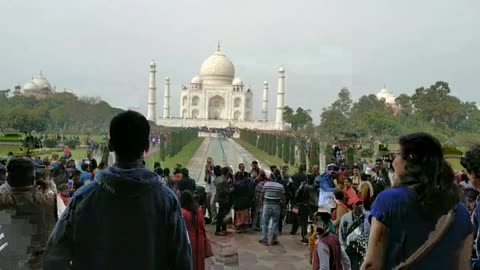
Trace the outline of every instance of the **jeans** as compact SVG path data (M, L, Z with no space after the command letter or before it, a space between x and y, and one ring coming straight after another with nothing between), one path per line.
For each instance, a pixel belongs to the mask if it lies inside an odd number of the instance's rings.
M264 204L262 220L263 225L262 226L262 240L267 241L268 239L268 228L270 220L271 218L272 220L272 242L277 241L278 233L278 226L280 218L281 210L281 206L276 204L271 204L267 203L265 204Z

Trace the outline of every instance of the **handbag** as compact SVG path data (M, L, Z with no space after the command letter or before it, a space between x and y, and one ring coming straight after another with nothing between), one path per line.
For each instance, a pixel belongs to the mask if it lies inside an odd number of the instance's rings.
M211 243L206 234L205 233L204 242L205 254L205 258L208 258L214 256L213 249Z
M297 217L297 214L293 212L293 209L290 204L288 208L288 210L286 216L286 224L294 224L295 221ZM297 212L298 214L298 210L297 208Z
M401 263L393 269L396 270L405 270L411 268L413 265L430 252L443 237L446 233L452 224L456 214L456 210L450 210L448 213L442 216L438 219L434 229L429 235L425 243L424 243L409 257L405 261Z

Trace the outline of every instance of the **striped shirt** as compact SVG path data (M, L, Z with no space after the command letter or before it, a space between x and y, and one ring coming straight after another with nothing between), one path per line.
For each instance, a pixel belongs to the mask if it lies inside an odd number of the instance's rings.
M0 252L7 247L8 243L7 244L6 238L0 225Z
M263 187L262 191L264 195L264 199L265 199L264 203L279 203L283 200L285 192L284 188L282 184L275 181L270 181L266 183L265 183Z

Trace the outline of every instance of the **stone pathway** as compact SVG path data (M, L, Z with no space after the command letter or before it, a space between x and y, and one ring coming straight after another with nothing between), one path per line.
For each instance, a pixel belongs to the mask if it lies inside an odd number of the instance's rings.
M255 270L271 269L280 270L304 270L311 269L311 265L308 262L309 253L308 248L300 243L300 235L293 236L287 233L279 236L280 245L276 246L264 246L258 243L260 236L260 232L250 232L239 234L230 229L231 234L227 236L214 236L215 227L212 225L207 225L207 233L213 247L215 256L213 262L207 262L206 269L215 270L232 270L236 269ZM289 232L291 227L287 225L286 232Z
M206 269L215 270L245 269L246 270L268 269L283 270L296 270L311 269L308 259L308 248L300 243L300 235L292 236L288 233L279 236L280 245L276 246L264 246L258 243L260 236L259 232L236 233L232 228L228 230L232 233L223 237L214 235L215 226L211 225L207 225L207 232L215 253L215 257L208 260ZM238 163L242 162L246 164L247 170L250 170L251 161L256 160L255 157L232 139L220 139L213 137L205 139L187 166L190 172L190 177L196 180L199 185L203 185L204 167L207 157L212 157L215 163L224 166L232 166L236 171ZM290 231L290 226L286 225L285 233Z

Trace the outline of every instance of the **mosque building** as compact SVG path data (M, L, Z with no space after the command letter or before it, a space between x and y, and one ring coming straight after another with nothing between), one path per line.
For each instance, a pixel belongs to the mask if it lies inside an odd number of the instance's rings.
M41 71L36 77L31 80L33 81L28 82L22 87L17 84L14 88L13 95L32 96L38 99L45 99L54 94L55 92L55 88L51 86L50 82L44 77Z
M279 72L277 96L276 117L275 121L269 121L268 116L268 98L269 84L265 80L262 101L262 120L253 120L253 104L254 98L253 93L235 73L235 67L231 60L222 52L219 45L217 50L202 63L199 74L194 76L188 86L183 86L180 95L179 113L181 117L172 117L171 108L170 78L165 78L165 88L163 100L163 117L156 117L156 65L153 61L150 65L148 108L147 119L154 121L159 125L174 127L193 127L226 128L233 127L266 130L284 130L283 114L285 89L285 69L280 66Z

